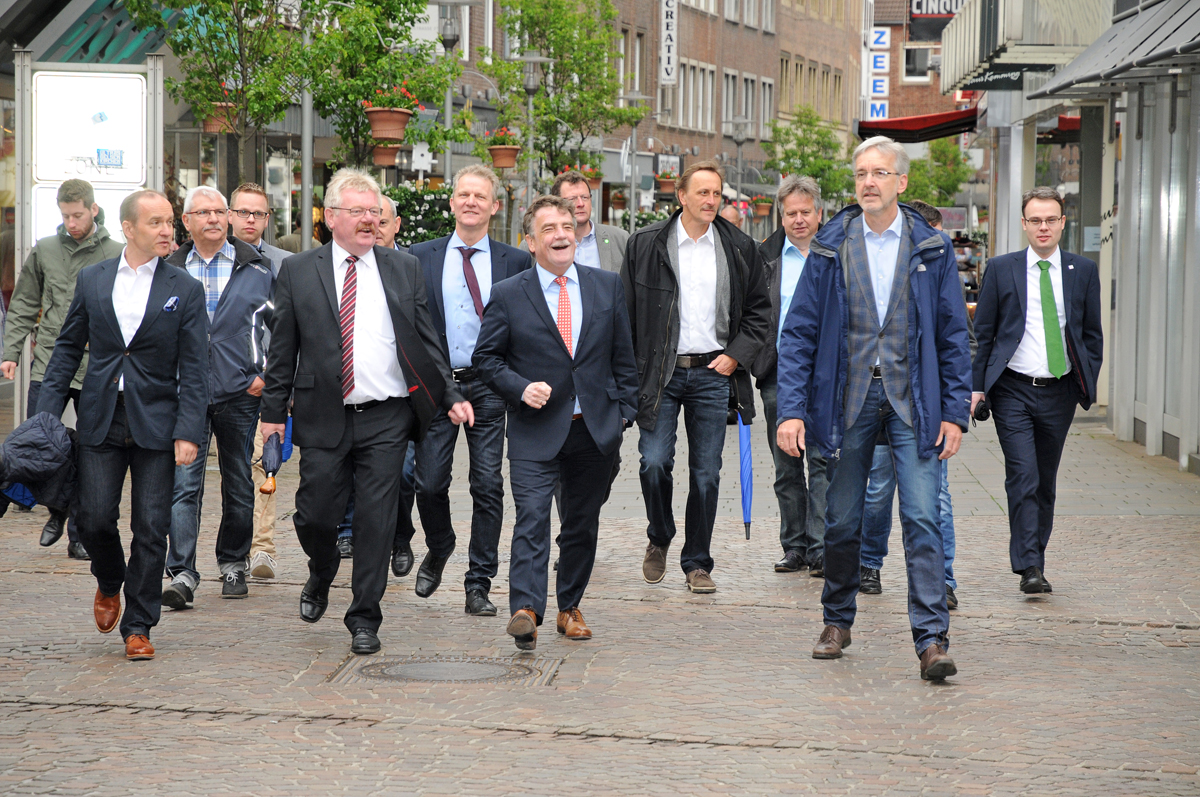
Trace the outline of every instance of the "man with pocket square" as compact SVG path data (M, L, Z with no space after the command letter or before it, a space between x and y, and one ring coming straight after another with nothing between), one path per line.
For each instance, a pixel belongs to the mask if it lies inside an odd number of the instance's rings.
M43 379L37 410L61 417L73 377L86 349L89 359L80 398L78 420L78 517L81 540L92 557L91 569L99 585L92 605L97 629L108 634L120 623L128 660L151 659L156 655L148 635L161 616L161 583L171 519L171 499L175 467L193 463L202 440L208 396L208 367L208 322L202 285L184 270L166 263L174 233L171 201L158 191L142 190L131 194L121 203L121 225L127 243L120 257L82 269L74 298ZM126 561L117 524L126 472L132 477L130 556ZM126 598L123 618L121 610L121 590Z

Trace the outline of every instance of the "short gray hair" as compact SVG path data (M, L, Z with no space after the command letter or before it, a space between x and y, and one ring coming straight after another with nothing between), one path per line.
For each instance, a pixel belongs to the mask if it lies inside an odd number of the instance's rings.
M219 200L223 206L227 209L228 205L224 196L221 192L211 186L201 185L189 189L185 197L183 207L183 213L190 213L197 196L205 196Z
M336 208L342 206L342 195L345 190L349 190L373 193L378 198L378 204L382 206L383 194L378 183L370 173L362 169L350 167L343 167L335 172L326 189L324 204L325 208Z
M169 198L162 192L152 189L142 189L133 192L126 196L122 202L120 208L120 222L128 221L132 223L136 223L139 216L141 201L154 195L170 202Z
M481 178L488 181L492 189L492 199L494 200L498 198L503 188L501 181L493 170L481 164L471 164L458 170L454 177L453 184L453 188L456 189L461 179L466 176L473 176Z
M570 216L572 228L576 226L573 203L560 197L552 195L541 195L534 200L524 215L522 222L523 235L531 238L536 214L542 210L552 208L562 211Z
M393 218L398 217L398 204L395 200L388 196L384 195L383 199L384 201L382 207L391 209L393 214Z
M783 180L777 192L777 203L781 208L785 199L796 194L807 196L811 198L815 208L820 208L822 200L820 187L813 177L805 175L791 175Z
M852 157L852 165L856 165L858 157L870 149L877 149L886 154L893 155L896 171L903 176L908 173L910 161L909 155L902 145L887 137L881 135L868 138L855 148Z

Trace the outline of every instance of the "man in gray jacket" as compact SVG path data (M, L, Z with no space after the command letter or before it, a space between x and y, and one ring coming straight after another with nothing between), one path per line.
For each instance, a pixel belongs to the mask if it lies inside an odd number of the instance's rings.
M7 379L14 379L25 339L32 333L37 342L33 349L27 414L33 416L38 400L43 376L74 295L78 273L86 266L119 257L123 247L110 237L103 225L103 212L95 202L93 187L85 180L74 179L63 182L58 191L57 199L63 221L55 235L39 239L24 264L11 299L4 334L4 351L0 371ZM42 532L40 545L51 546L61 538L67 515L53 511ZM72 521L68 530L68 556L77 559L89 559ZM69 394L76 406L88 362L86 353L71 383Z
M168 263L185 269L203 284L209 321L209 368L210 402L200 449L194 463L176 467L169 550L165 568L172 581L162 594L163 605L174 610L190 608L200 578L196 564L196 547L210 436L216 436L221 476L222 515L216 542L216 557L223 577L222 598L244 598L248 593L246 574L254 524L254 485L251 474L249 440L258 418L266 360L265 337L272 316L275 275L270 265L257 250L239 239L227 239L229 213L224 197L214 188L201 186L191 189L184 201L183 220L193 239L167 258Z
M620 228L592 222L593 203L591 190L587 178L580 171L572 170L558 175L551 187L551 194L565 199L572 204L576 221L576 263L616 273L620 272L629 236L628 232ZM528 243L522 242L519 249L528 252Z

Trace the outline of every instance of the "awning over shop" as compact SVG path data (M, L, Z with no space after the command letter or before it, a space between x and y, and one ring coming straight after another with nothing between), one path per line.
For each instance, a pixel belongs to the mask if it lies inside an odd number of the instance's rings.
M871 121L859 121L856 126L856 135L863 139L882 134L900 143L914 143L925 142L976 130L977 111L974 107L966 110Z
M1028 99L1037 99L1065 93L1076 94L1085 93L1084 84L1114 82L1159 74L1177 63L1175 59L1190 55L1200 56L1200 4L1192 0L1166 0L1137 14L1120 20L1039 90L1030 94Z

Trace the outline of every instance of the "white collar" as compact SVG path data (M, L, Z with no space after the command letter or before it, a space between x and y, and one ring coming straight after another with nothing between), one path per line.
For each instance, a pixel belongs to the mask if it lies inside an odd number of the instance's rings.
M336 241L332 241L332 250L333 264L335 268L340 268L351 255L348 251L342 248ZM367 253L358 258L358 262L366 265L375 266L374 246Z
M1053 267L1057 267L1061 268L1061 248L1056 246L1056 248L1049 257L1043 258L1039 257L1031 247L1027 247L1027 259L1026 257L1027 268L1035 269L1039 269L1038 262L1043 259L1049 261Z
M704 241L715 247L714 225L710 223L705 232L697 239L691 239L684 226L682 220L682 214L681 212L676 222L677 228L676 233L677 239L677 243L681 244L687 241L692 241L697 244Z
M156 256L149 261L134 269L127 261L125 249L122 250L118 266L118 271L123 268L128 269L136 274L143 268L149 268L150 273L154 273L160 258Z

